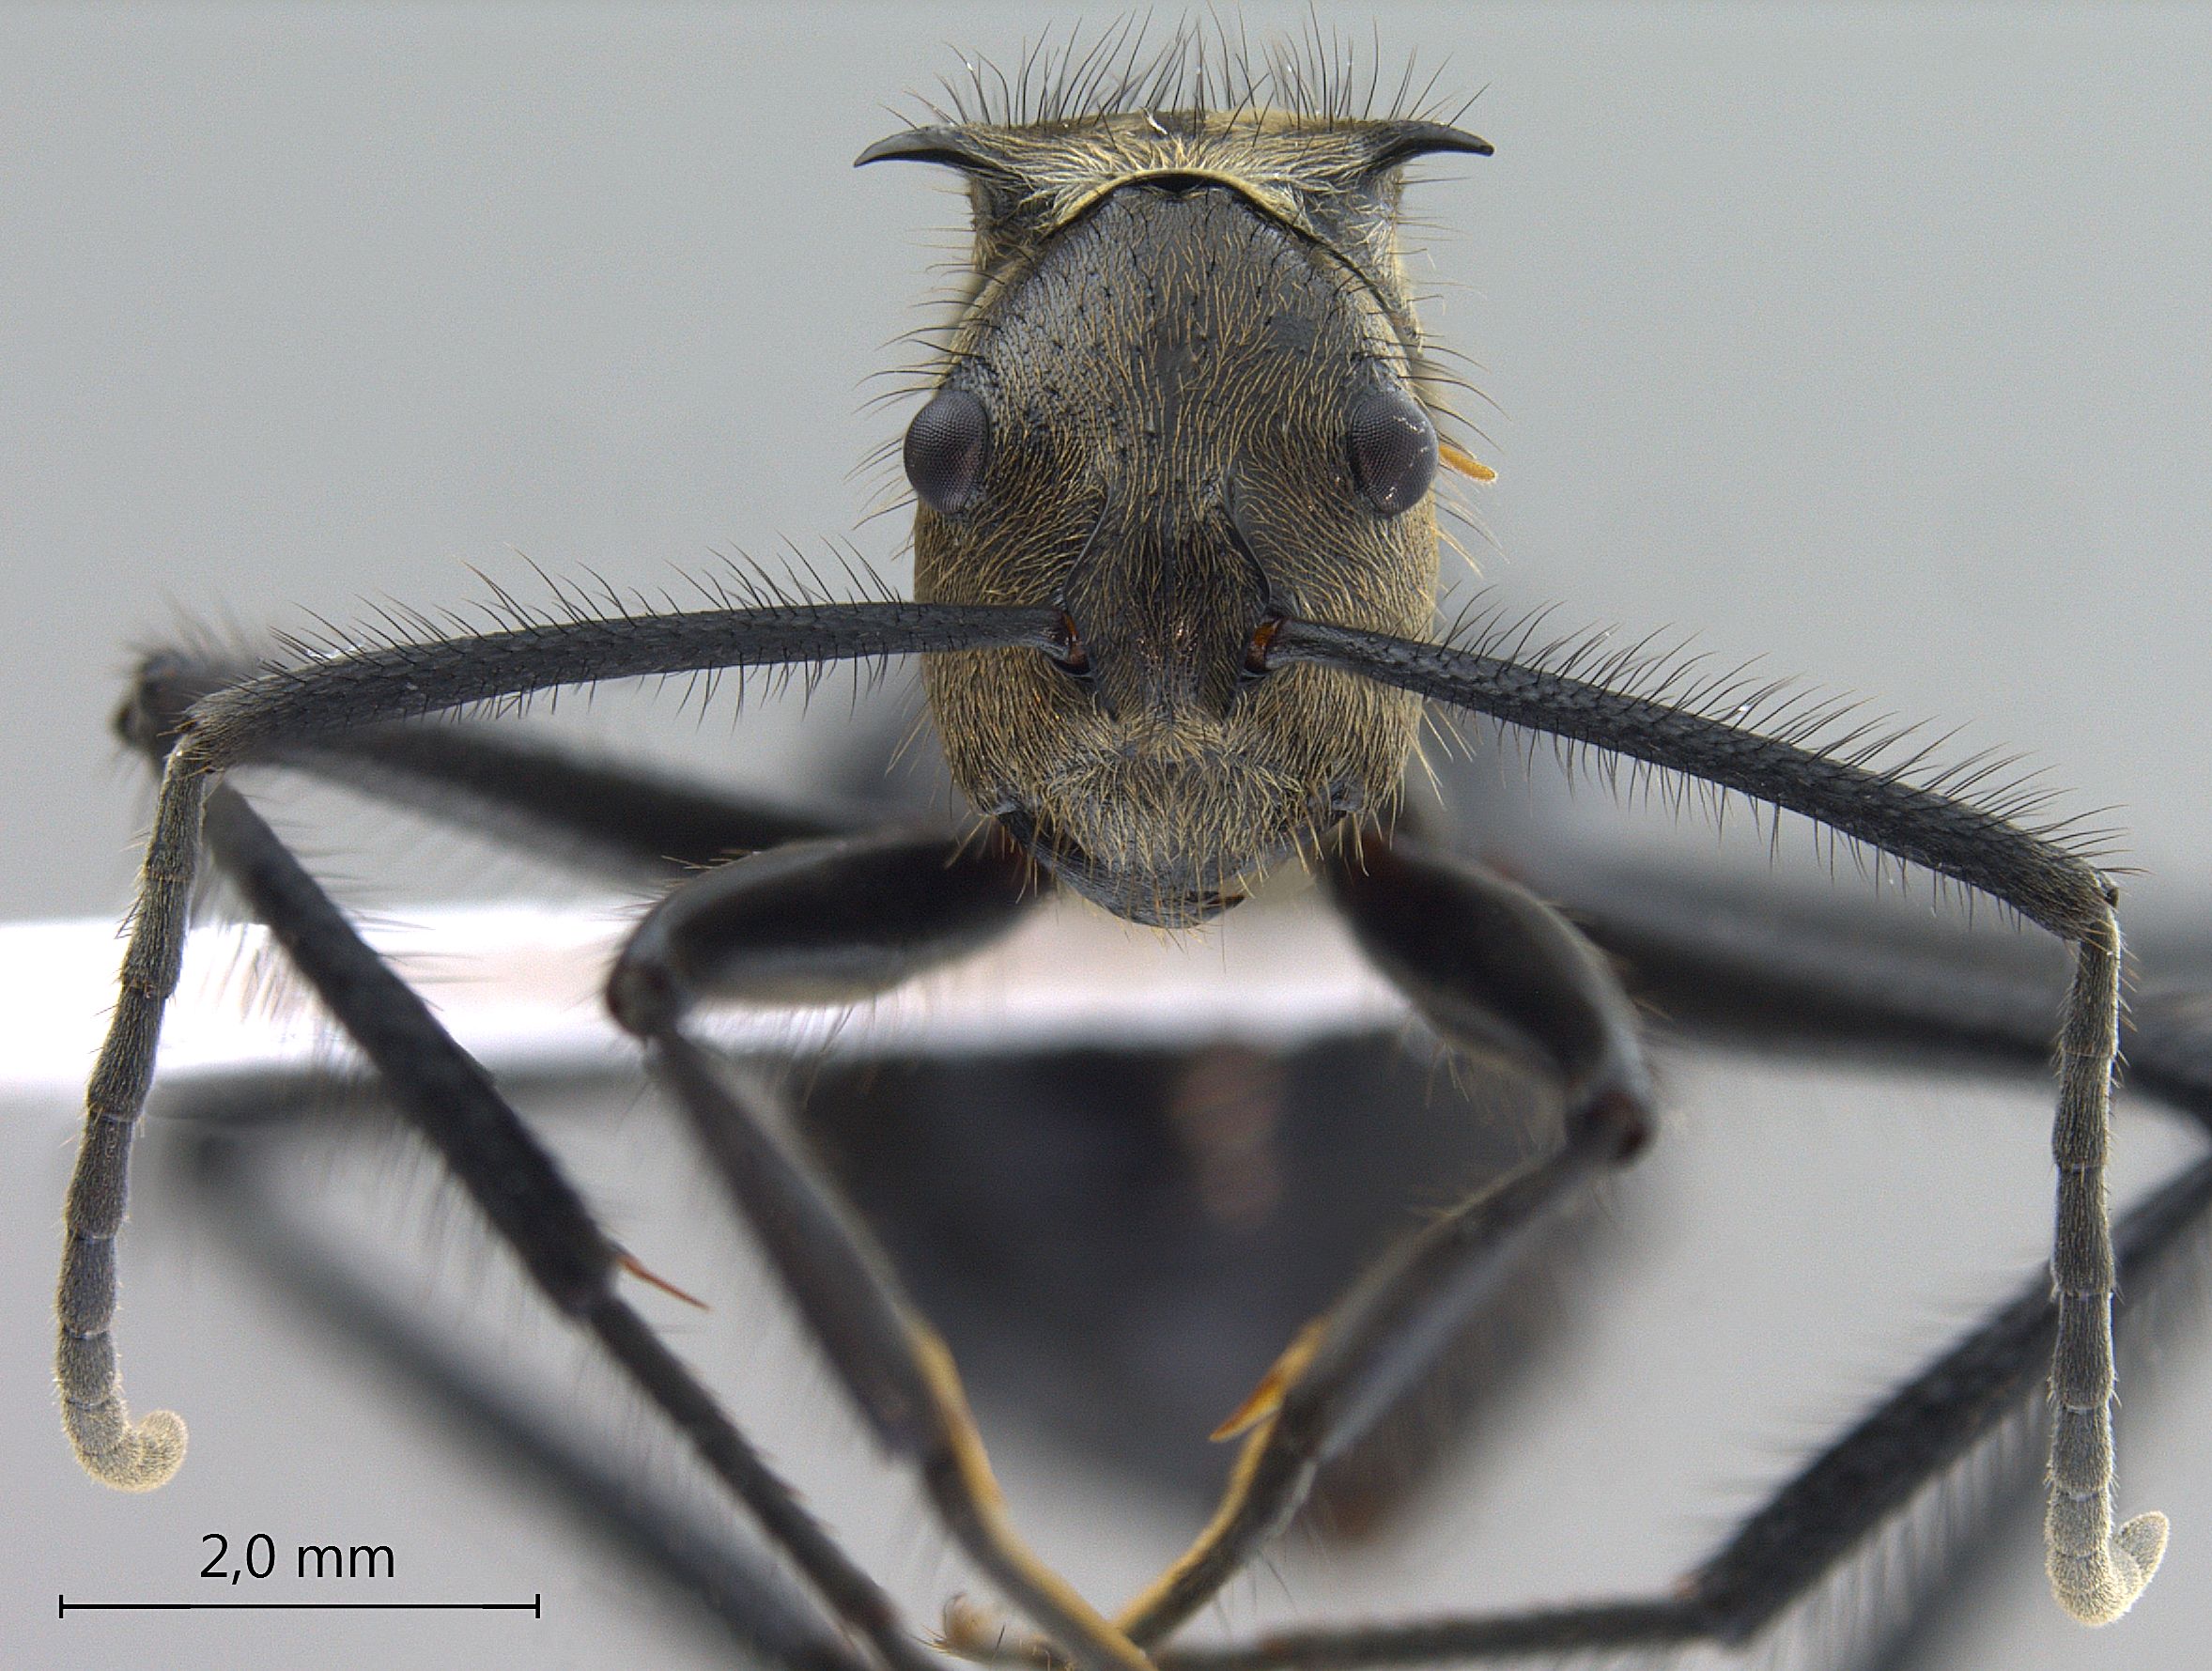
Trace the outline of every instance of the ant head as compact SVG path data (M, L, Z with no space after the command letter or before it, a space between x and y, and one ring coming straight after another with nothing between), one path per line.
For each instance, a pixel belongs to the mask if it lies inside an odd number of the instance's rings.
M1416 730L1417 700L1312 665L1270 669L1266 649L1285 617L1417 636L1431 626L1438 565L1431 487L1439 449L1396 236L1402 164L1426 151L1488 151L1483 141L1431 122L1307 118L1250 111L1111 114L1036 124L920 128L873 147L861 159L943 162L967 175L976 221L975 277L932 394L906 431L904 463L917 495L916 594L921 600L1055 607L1064 623L1060 655L998 650L931 658L924 672L932 707L961 789L1066 882L1123 917L1175 925L1205 920L1240 897L1241 882L1395 792Z

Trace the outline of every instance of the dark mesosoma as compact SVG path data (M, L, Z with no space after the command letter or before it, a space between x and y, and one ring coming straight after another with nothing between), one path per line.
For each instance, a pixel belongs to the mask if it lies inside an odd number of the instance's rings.
M2111 1311L2117 1276L2146 1275L2212 1199L2212 1168L2199 1166L2110 1227L2102 1178L2122 971L2114 889L2087 860L1945 779L1892 774L1787 725L1771 735L1613 667L1514 652L1477 632L1435 642L1438 465L1488 474L1435 428L1447 410L1400 270L1397 223L1406 165L1434 153L1488 154L1483 140L1423 115L1298 114L1254 96L1227 108L1091 85L1028 111L909 130L861 155L957 170L974 209L973 274L903 456L916 496L914 598L806 603L765 596L690 612L519 618L505 631L312 653L251 669L184 652L146 661L121 729L160 770L160 792L112 1029L91 1083L60 1287L58 1374L70 1440L96 1478L130 1490L162 1484L182 1461L179 1419L127 1415L110 1338L127 1162L203 852L259 916L555 1307L598 1340L750 1513L813 1600L723 1575L725 1607L761 1651L789 1663L920 1667L935 1657L622 1294L624 1258L490 1080L373 952L228 780L252 762L387 777L680 878L637 928L607 982L610 1008L696 1131L833 1368L886 1448L911 1465L945 1528L1038 1637L1025 1642L955 1613L944 1646L979 1657L1038 1653L1084 1667L1364 1664L1748 1638L1759 1632L2050 1377L2050 1575L2061 1604L2089 1623L2117 1618L2153 1575L2167 1532L2157 1513L2118 1522L2112 1502ZM1181 930L1230 910L1260 874L1293 857L1312 867L1367 953L1447 1045L1513 1060L1562 1109L1551 1152L1487 1184L1371 1262L1288 1343L1227 1428L1244 1436L1220 1508L1187 1553L1110 1619L1028 1552L999 1505L951 1354L764 1086L699 1043L688 1023L698 1004L858 998L981 946L1060 885L1123 919ZM1172 1636L1286 1525L1314 1487L1445 1354L1502 1269L1568 1204L1646 1143L1652 1099L1634 1013L1601 943L1674 1008L1787 1044L1886 1030L2007 1065L2057 1048L2058 1220L2052 1269L1840 1439L1666 1594L1179 1650ZM1579 928L1521 887L1393 819L1425 704L1476 714L1753 797L1999 900L2069 949L2065 992L1890 951L1723 927L1711 914L1593 910ZM689 671L800 666L918 655L943 756L981 824L962 833L847 828L579 760L431 718L564 685ZM2212 1062L2153 1004L2134 1017L2133 1084L2200 1117L2212 1106Z

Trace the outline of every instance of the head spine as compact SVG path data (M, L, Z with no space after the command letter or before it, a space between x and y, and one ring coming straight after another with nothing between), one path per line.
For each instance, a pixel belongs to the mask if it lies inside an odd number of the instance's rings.
M975 230L973 263L979 292L1023 270L1025 256L1120 189L1140 181L1207 182L1228 186L1271 220L1325 248L1351 266L1381 299L1411 359L1418 356L1420 340L1397 236L1403 165L1420 156L1442 152L1490 155L1488 142L1439 122L1411 118L1337 119L1266 109L1245 109L1115 112L1019 126L982 122L918 127L884 139L861 153L856 165L897 159L955 167L968 178Z

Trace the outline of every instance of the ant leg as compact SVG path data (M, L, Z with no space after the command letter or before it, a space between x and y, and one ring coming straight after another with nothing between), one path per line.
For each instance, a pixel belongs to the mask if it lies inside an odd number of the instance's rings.
M852 829L871 821L863 809L803 810L751 795L702 785L484 723L445 720L370 726L262 753L255 762L291 768L482 831L488 828L523 845L602 873L668 878L747 852ZM162 653L142 663L116 728L126 739L145 746L177 725L194 702L254 677L254 668L230 660Z
M191 1132L185 1167L193 1186L209 1200L209 1222L287 1299L350 1350L364 1351L410 1381L428 1407L468 1442L497 1456L572 1516L580 1529L711 1615L750 1657L785 1671L866 1671L869 1663L731 1517L712 1514L611 1463L547 1416L537 1401L423 1321L419 1310L344 1262L293 1209L295 1203L272 1178L265 1122L299 1114L297 1080L216 1086L195 1094L179 1122Z
M379 727L343 736L284 758L284 764L479 829L487 827L517 843L596 872L668 879L747 853L856 829L872 821L863 808L824 812L696 784L672 774L627 766L565 747L504 735L488 726L433 723Z
M889 1598L843 1553L689 1371L621 1296L615 1283L620 1256L596 1227L581 1199L478 1065L444 1031L420 997L370 949L290 852L235 790L222 785L206 797L205 839L213 857L286 953L375 1066L398 1110L437 1152L557 1310L592 1335L682 1433L837 1615L865 1638L889 1671L926 1671L931 1657L912 1639Z
M915 1467L942 1524L989 1579L1077 1663L1096 1671L1143 1671L1145 1656L1023 1544L1007 1520L954 1366L941 1339L908 1299L881 1247L836 1189L794 1143L768 1091L690 1040L683 1017L701 999L862 998L960 952L1010 924L1032 885L1029 864L998 844L966 853L941 839L895 835L800 844L734 862L677 888L643 921L609 978L609 1005L619 1022L647 1044L649 1064L681 1106L828 1360L888 1449Z
M1901 1046L1982 1065L2049 1069L2049 1016L2064 994L2064 971L2034 954L2045 948L2009 936L1969 937L1926 922L1875 926L1840 910L1756 900L1722 889L1683 889L1672 879L1570 888L1564 908L1593 940L1627 964L1630 988L1663 1012L1671 1029L1728 1036L1781 1049L1876 1049L1892 1060ZM2204 1003L2204 951L2181 947L2170 973L2140 969L2122 1022L2127 1080L2212 1130L2212 1101L2201 1055Z
M1217 1513L1191 1548L1121 1615L1120 1625L1140 1645L1159 1642L1184 1622L1286 1524L1305 1498L1318 1467L1349 1445L1424 1370L1497 1280L1520 1240L1599 1176L1633 1156L1648 1138L1649 1089L1632 1007L1600 954L1562 916L1509 882L1471 863L1425 851L1412 842L1368 842L1332 863L1333 890L1366 952L1448 1041L1479 1052L1501 1052L1527 1062L1561 1087L1564 1136L1555 1152L1485 1189L1397 1245L1298 1337L1217 1437L1251 1430Z
M57 1297L56 1374L65 1427L81 1464L99 1480L124 1490L153 1490L172 1477L184 1457L185 1427L170 1411L131 1419L115 1363L116 1243L127 1207L129 1151L151 1080L162 1013L178 978L204 813L224 774L236 765L357 729L570 684L707 669L790 665L995 646L1051 649L1058 618L1052 611L926 604L871 603L710 610L679 614L556 621L434 642L389 643L266 672L204 695L187 686L181 717L152 695L125 706L132 741L163 766L152 827L141 870L113 1018L87 1086L85 1125L65 1207L65 1245Z
M1923 1049L1989 1063L2008 1060L2048 1071L2050 1018L2065 994L2064 961L2044 958L2048 942L1943 932L1946 925L1851 922L1843 912L1729 897L1718 890L1685 894L1656 879L1641 887L1561 888L1564 909L1601 945L1622 961L1631 988L1655 1006L1673 1029L1787 1048Z
M1156 1656L1162 1671L1325 1671L1619 1650L1742 1645L1772 1624L1943 1471L2025 1408L2037 1391L2058 1332L2058 1310L2047 1277L2038 1276L1971 1334L1896 1391L1787 1482L1707 1559L1663 1594L1493 1615L1416 1620L1373 1627L1278 1632L1248 1643L1169 1650ZM2212 1210L2212 1158L2193 1165L2124 1215L2114 1229L2119 1276L2138 1297L2182 1258ZM2200 1102L2212 1104L2212 1075L2200 1076Z
M2030 1404L2056 1339L2059 1310L2047 1277L2039 1276L1805 1465L1668 1594L1499 1615L1273 1634L1259 1642L1162 1652L1162 1671L1300 1671L1748 1641L1778 1619L1940 1476ZM1824 947L1786 927L1770 949L1761 924L1654 906L1644 896L1586 917L1594 938L1663 971L1658 990L1670 1001L1709 1005L1740 988L1771 1006L1754 1025L1759 1037L1788 1044L1869 1037L1883 1024L1960 1057L2001 1065L2043 1063L2050 985L2014 959L1960 958L1948 967L1839 928L1832 936L1853 943L1859 980L1837 976ZM2200 992L2139 998L2128 1049L2133 1084L2212 1130L2212 1017ZM2182 1261L2212 1209L2212 1157L2191 1165L2130 1209L2114 1227L2118 1276L2138 1301Z
M1428 644L1338 627L1289 621L1268 646L1282 661L1323 665L1696 779L1807 816L1899 860L1918 864L1998 898L2073 948L2075 964L2056 1038L2060 1089L2051 1143L2059 1177L2050 1272L2060 1308L2050 1385L2054 1404L2046 1516L2047 1570L2056 1601L2080 1622L2101 1625L2122 1617L2154 1575L2169 1537L2166 1517L2151 1511L2116 1525L2113 1416L2116 1395L2111 1317L2116 1280L2105 1182L2111 1080L2118 1046L2122 945L2113 884L2077 853L1969 799L1868 766L1866 749L1842 746L1828 753L1694 711L1477 649Z

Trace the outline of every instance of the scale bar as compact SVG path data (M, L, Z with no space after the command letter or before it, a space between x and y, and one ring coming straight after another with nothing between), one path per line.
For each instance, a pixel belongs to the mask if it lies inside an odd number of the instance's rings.
M65 1596L57 1596L58 1617L65 1617L71 1612L236 1610L375 1610L525 1612L542 1618L542 1592L528 1601L472 1602L405 1601L173 1601L70 1602Z

